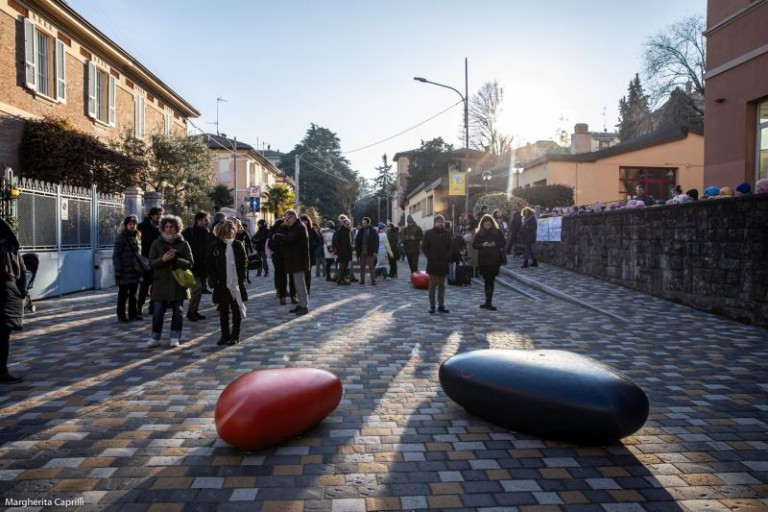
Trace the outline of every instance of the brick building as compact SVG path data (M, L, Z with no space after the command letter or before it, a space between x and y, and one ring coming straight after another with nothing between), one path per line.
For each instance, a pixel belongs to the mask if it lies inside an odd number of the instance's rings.
M0 163L18 170L18 148L25 119L41 118L47 116L66 118L77 130L107 141L129 134L141 139L155 133L187 133L187 120L200 116L199 112L139 62L61 0L0 0Z

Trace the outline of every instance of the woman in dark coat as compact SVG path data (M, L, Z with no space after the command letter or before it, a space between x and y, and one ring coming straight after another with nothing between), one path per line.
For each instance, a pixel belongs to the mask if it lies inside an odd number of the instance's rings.
M338 258L338 268L336 281L338 285L349 285L350 283L347 279L347 268L353 256L353 251L351 241L351 221L345 216L339 217L340 227L333 235L332 240L332 250Z
M534 210L528 207L523 209L523 220L521 232L521 241L524 246L524 261L521 268L528 268L529 257L532 260L531 267L537 267L538 265L533 247L537 240L537 222Z
M218 305L220 319L221 335L217 345L233 345L240 342L240 334L241 322L245 315L246 309L244 303L248 298L245 284L247 265L247 259L246 250L242 242L236 239L237 226L231 221L226 221L218 224L214 229L214 234L217 240L210 246L206 260L208 284L212 289L212 302ZM232 313L232 325L230 330L229 317L230 309Z
M129 215L124 221L116 238L112 257L116 284L119 286L117 298L117 317L120 322L127 322L133 320L143 320L137 307L137 294L138 288L143 279L143 273L140 269L137 259L141 257L141 233L137 230L138 220L135 215ZM126 301L128 306L128 310L126 315Z
M282 218L278 218L275 222L270 230L269 237L267 243L272 253L274 282L280 304L283 305L287 304L287 297L290 290L291 302L298 302L295 298L296 294L295 284L286 271L283 241L281 237L275 235L283 235L287 234L289 229Z
M265 219L260 219L257 223L258 228L252 239L253 246L260 256L262 261L262 269L257 271L257 276L262 275L262 270L264 277L268 277L269 271L268 259L266 252L266 243L269 236L269 231L267 227Z
M19 253L19 241L9 224L0 216L0 277L2 281L0 285L0 383L14 383L23 382L22 378L10 374L7 366L8 362L11 330L21 330L23 326L24 299L26 294L26 269Z
M504 236L498 225L492 216L486 214L481 218L479 226L472 242L473 246L478 252L478 262L479 272L484 280L485 301L480 308L496 312L497 308L492 303L496 277L505 257L505 241Z

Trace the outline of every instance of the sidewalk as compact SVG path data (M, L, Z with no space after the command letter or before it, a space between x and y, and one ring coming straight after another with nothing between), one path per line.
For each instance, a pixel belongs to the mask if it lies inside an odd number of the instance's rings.
M120 324L115 317L116 291L93 291L37 302L38 312L28 317L24 332L12 334L11 371L26 378L22 384L0 388L0 508L41 500L29 510L176 510L358 512L389 510L511 511L673 511L768 510L768 332L550 266L522 269L514 258L506 268L593 303L629 320L628 324L533 290L534 299L497 286L494 313L477 308L483 300L482 283L446 289L448 315L428 315L426 291L414 289L407 280L407 263L400 262L400 279L342 287L313 276L309 315L297 318L277 303L270 278L253 278L240 346L218 347L218 320L208 295L203 298L205 321L185 322L181 347L145 349L151 322ZM556 348L585 354L621 369L646 390L652 407L648 422L637 434L609 447L579 447L511 432L470 415L443 395L436 375L440 363L456 352L488 348ZM236 377L254 369L315 366L336 373L344 383L344 398L337 410L303 437L281 446L249 454L231 447L218 438L213 421L213 408L222 389ZM166 318L162 342L167 343L170 318ZM70 507L56 506L55 500L71 500Z

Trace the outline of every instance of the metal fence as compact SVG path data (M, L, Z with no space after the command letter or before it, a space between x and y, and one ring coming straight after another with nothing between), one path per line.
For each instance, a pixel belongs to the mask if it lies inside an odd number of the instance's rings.
M114 282L111 276L111 255L118 227L124 217L125 201L122 195L101 194L95 187L89 189L49 183L33 180L13 180L12 186L20 192L17 198L3 201L2 214L15 223L22 253L34 252L39 255L40 265L32 294L33 298L55 296L83 290L112 286Z
M23 251L34 251L109 248L113 246L117 228L123 216L124 200L122 196L102 194L97 191L95 187L89 189L49 183L32 180L20 179L16 186L20 189L20 197L15 201L19 240Z

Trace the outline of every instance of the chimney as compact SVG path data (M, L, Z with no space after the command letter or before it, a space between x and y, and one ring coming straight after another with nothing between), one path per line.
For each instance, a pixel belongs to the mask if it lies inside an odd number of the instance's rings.
M574 132L571 138L571 154L577 154L591 152L592 148L592 139L588 132L588 124L584 123L577 123L574 127Z

